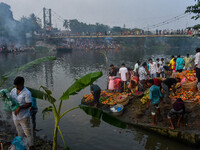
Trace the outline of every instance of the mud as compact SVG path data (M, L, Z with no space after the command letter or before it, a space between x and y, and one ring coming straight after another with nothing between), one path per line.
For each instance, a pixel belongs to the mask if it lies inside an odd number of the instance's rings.
M200 146L200 105L195 103L185 102L185 106L186 110L185 114L181 122L179 129L176 125L178 117L178 116L174 115L172 119L175 126L175 130L170 130L169 127L169 122L167 118L167 115L171 108L172 108L174 100L173 102L172 100L170 105L166 107L162 102L160 104L161 118L157 119L157 125L155 126L151 126L152 118L151 114L149 110L146 110L145 106L141 103L139 98L131 98L130 102L129 103L125 108L123 115L118 117L121 120L129 124L142 128L153 131L165 136L174 138L178 140L183 141L190 144L195 144L196 146Z

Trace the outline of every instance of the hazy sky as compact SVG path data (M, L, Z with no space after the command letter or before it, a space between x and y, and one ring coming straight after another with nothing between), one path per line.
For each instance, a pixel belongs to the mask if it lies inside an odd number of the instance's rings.
M77 19L80 21L93 24L97 22L109 25L110 26L123 26L124 23L127 27L132 28L136 27L141 28L156 24L184 13L187 6L195 3L195 0L0 0L0 2L4 2L10 5L14 15L14 18L18 20L23 16L27 16L32 13L35 13L38 17L42 18L42 9L45 5L46 8L51 8L53 12L53 27L57 26L58 28L62 28L62 20L57 16L59 16L65 19ZM190 19L192 16L188 16L176 21L171 23L157 28L160 29L172 29L183 28L193 25L198 22L196 22Z

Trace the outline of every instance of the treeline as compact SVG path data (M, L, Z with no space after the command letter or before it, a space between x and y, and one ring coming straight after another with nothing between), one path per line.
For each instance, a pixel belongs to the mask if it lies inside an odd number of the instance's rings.
M97 32L106 33L104 32L109 33L118 34L122 32L124 33L125 32L133 32L131 33L136 34L136 32L140 32L143 30L139 29L133 28L135 29L124 28L117 26L112 27L112 28L107 25L102 24L98 23L94 24L88 24L81 22L80 22L76 19L72 19L74 20L70 20L67 22L65 22L63 26L67 28L70 27L72 33L93 33Z
M33 14L32 14L28 17L23 17L18 21L13 18L13 14L11 10L10 11L10 6L4 3L0 3L0 39L1 43L0 44L3 42L11 41L12 42L18 42L25 43L28 35L29 38L33 36L34 32L38 32L41 28L41 26L37 23L37 19L35 15Z

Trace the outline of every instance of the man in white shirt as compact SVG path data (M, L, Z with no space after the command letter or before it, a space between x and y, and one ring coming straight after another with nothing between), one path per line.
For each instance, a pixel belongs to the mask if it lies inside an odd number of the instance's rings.
M147 77L149 73L148 69L147 68L147 64L145 61L140 68L139 66L138 72L139 76L139 80L140 84L139 87L139 91L144 91L145 89L145 83L147 79Z
M135 65L134 67L134 71L136 74L137 76L138 74L138 70L140 65L140 61L138 60Z
M150 76L153 80L153 78L157 78L157 73L156 75L157 71L157 66L156 62L153 62L152 59L149 59L149 66Z
M123 91L125 91L126 83L127 82L128 70L125 66L124 62L119 70L119 72L122 82L123 80Z
M198 79L198 85L197 86L199 91L200 89L200 48L197 48L196 51L195 59L195 63L194 70L196 70L196 76Z
M11 94L11 98L15 101L19 103L19 107L12 113L13 119L18 135L22 137L23 134L22 134L20 130L20 125L23 130L23 131L27 138L29 146L29 150L33 150L33 139L31 133L30 116L30 110L29 110L32 104L32 99L31 92L25 87L24 86L24 78L22 77L16 77L16 79L14 81L15 88L13 88L10 94Z

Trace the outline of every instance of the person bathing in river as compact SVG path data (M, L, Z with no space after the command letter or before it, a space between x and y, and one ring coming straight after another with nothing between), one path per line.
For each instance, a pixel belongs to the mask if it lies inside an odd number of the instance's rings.
M150 76L153 80L153 78L157 78L157 73L156 75L157 70L157 66L156 62L153 62L152 59L149 59L149 66Z
M157 112L157 117L160 118L160 109L159 107L160 99L162 96L161 91L160 93L160 88L158 86L154 85L154 80L152 79L150 80L147 81L147 82L149 89L149 100L146 106L146 108L147 110L150 106L150 109L152 117L152 125L155 126L156 124L156 114Z
M19 76L15 78L14 82L15 88L13 88L10 94L12 99L17 102L19 103L19 107L12 113L13 119L18 135L22 137L23 133L21 132L20 127L24 130L23 131L27 138L29 147L29 150L33 150L33 139L31 133L30 115L30 110L29 110L32 104L32 98L31 93L24 85L24 78Z
M170 124L170 125L169 129L173 130L175 129L171 118L174 114L178 114L179 115L177 123L177 127L181 126L180 125L180 122L183 117L183 116L185 112L185 106L183 100L180 98L178 98L173 105L173 107L169 112L167 116L169 120Z
M101 89L98 85L94 84L91 84L90 89L91 92L93 96L94 100L94 107L97 107L98 103L99 105L99 100L101 93Z

